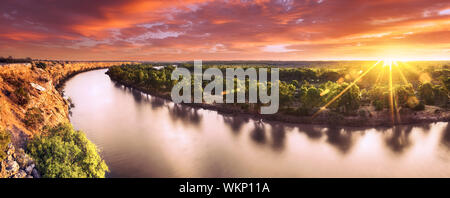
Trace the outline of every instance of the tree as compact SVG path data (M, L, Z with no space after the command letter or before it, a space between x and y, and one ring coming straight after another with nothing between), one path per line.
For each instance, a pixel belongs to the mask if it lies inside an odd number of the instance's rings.
M395 92L395 99L396 103L400 106L406 106L409 98L414 97L414 92L411 84L407 85L399 85L394 88Z
M286 82L282 81L279 84L280 104L285 104L290 103L293 99L296 88L293 84L287 84Z
M321 97L320 95L321 91L315 87L311 87L307 89L306 94L304 98L304 102L305 106L309 109L311 109L315 107L318 107L322 102Z
M370 90L368 94L370 99L369 99L372 103L372 104L375 108L375 110L379 111L384 109L384 108L389 106L389 91L388 93L389 88L382 86L376 86L371 89Z
M349 88L341 95L339 97L339 94L343 92L349 85L350 84L344 82L344 83L337 85L339 86L334 86L332 87L336 89L330 90L330 94L327 101L328 102L334 99L333 98L337 97L337 98L330 106L330 107L339 112L348 113L346 114L351 113L358 109L360 105L361 97L360 90L358 86L357 85L353 85Z
M450 77L446 77L448 78L444 78L442 81L442 82L444 85L444 86L447 90L448 91L450 92Z
M425 102L425 104L429 105L433 105L434 103L434 98L435 98L433 89L433 85L429 82L426 82L428 83L421 84L418 89L419 95L421 99Z
M37 166L43 177L52 178L101 178L105 177L105 172L109 170L105 162L101 158L95 145L87 139L83 132L74 130L70 124L60 124L45 131L43 135L38 135L30 140L27 146L27 151L36 161Z

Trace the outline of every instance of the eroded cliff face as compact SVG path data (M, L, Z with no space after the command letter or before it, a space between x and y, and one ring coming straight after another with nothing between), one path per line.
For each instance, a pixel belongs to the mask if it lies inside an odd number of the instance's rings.
M46 66L44 69L36 67L35 64L24 64L0 65L0 127L11 133L11 141L17 147L22 147L27 140L34 135L42 132L42 128L47 125L52 126L62 122L69 122L69 106L68 102L56 88L62 84L65 79L75 74L80 72L94 69L105 68L116 65L127 64L130 62L45 62Z

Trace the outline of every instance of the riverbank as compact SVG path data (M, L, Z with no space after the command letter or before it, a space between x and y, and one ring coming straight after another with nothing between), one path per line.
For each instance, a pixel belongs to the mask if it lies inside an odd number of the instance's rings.
M33 137L40 134L44 131L43 127L54 127L62 123L69 123L69 101L65 99L61 88L66 80L79 73L92 70L106 68L116 65L129 64L129 62L84 62L40 61L36 63L16 64L1 65L0 74L0 132L6 133L7 141L1 144L8 144L4 151L0 151L5 154L0 161L0 178L39 178L41 176L37 169L40 167L39 172L49 167L45 164L37 163L40 157L34 159L24 151L28 141ZM58 162L53 160L43 162L47 163L51 163L55 167L64 162ZM60 173L57 170L56 173L68 176L74 172ZM83 145L77 145L82 146L93 144L88 141ZM105 171L97 176L101 178ZM73 166L80 166L80 164L73 164ZM97 152L91 152L94 156ZM78 173L82 175L90 173ZM52 175L47 175L47 177L52 177ZM41 152L50 152L45 150Z
M67 79L79 73L95 69L107 68L116 65L127 64L130 62L80 62L46 61L39 61L46 64L46 68L40 68L28 63L24 64L18 64L4 65L0 66L0 126L11 134L11 141L17 148L22 148L27 140L34 135L40 133L43 126L54 126L59 123L65 123L69 122L69 105L68 101L64 99L60 88ZM42 112L42 117L36 120L30 120L30 108Z
M257 112L253 112L242 109L238 106L227 104L186 103L183 103L182 105L216 111L222 114L231 115L242 115L251 117L255 119L259 119L269 121L275 121L296 124L310 124L348 127L387 127L395 125L403 125L423 123L441 122L442 121L446 122L450 121L450 111L439 107L425 105L425 109L421 111L416 111L406 108L399 110L396 120L392 123L389 109L385 109L377 112L373 106L363 106L359 109L357 114L353 116L345 116L327 109L323 110L317 117L290 115L284 113L268 114L260 114ZM109 75L112 80L127 87L135 89L147 94L165 99L171 101L170 92L161 92L151 89L147 89L130 84L125 83L113 78Z

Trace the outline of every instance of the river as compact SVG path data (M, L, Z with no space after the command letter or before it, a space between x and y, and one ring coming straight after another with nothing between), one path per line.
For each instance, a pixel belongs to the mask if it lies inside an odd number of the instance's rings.
M71 111L70 119L76 129L84 131L89 139L96 144L110 169L109 177L450 177L450 127L447 122L402 126L391 128L354 128L350 127L338 128L313 125L298 125L275 122L264 122L243 116L234 117L220 114L214 111L191 108L133 90L117 84L104 74L106 70L102 69L79 74L67 81L64 89L65 95L71 98L75 106Z

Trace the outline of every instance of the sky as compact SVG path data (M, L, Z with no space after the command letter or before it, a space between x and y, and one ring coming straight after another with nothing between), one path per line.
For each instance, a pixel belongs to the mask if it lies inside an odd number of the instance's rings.
M168 61L215 60L375 60L388 58L403 60L450 60L450 1L446 0L213 0L94 0L2 0L0 8L0 56L28 57L40 59L81 60L113 60Z

